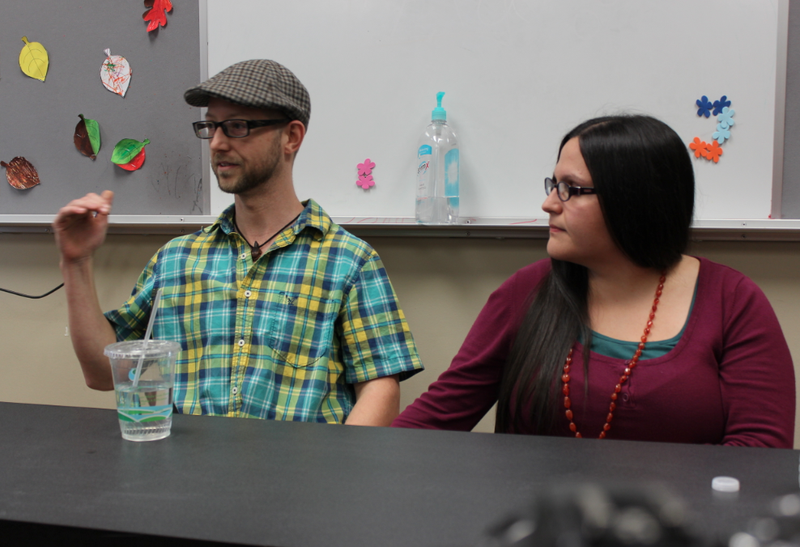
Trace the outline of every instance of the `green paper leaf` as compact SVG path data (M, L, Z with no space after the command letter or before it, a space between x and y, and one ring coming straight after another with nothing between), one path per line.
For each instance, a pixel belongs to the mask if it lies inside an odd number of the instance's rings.
M100 136L98 123L94 120L86 118L81 114L78 116L82 119L76 126L73 138L74 143L76 147L83 155L91 157L94 160L100 149Z
M116 145L112 154L111 162L120 165L130 163L133 159L150 141L146 139L142 142L132 139L121 139Z
M84 118L81 114L81 118L84 120L88 136L91 143L92 148L95 154L99 152L101 145L99 126L98 122L93 119Z

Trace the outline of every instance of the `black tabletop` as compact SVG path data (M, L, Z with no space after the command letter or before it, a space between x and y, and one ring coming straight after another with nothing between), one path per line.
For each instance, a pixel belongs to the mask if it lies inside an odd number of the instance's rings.
M561 484L591 482L627 484L664 483L685 502L705 533L721 537L742 526L750 516L762 513L775 496L798 492L798 451L789 450L683 445L675 444L373 428L175 415L171 437L160 441L140 443L121 440L115 411L95 409L0 403L0 526L50 526L249 545L321 547L350 546L474 546L488 526L527 505L539 491ZM718 496L711 489L712 478L722 475L737 477L742 485L738 496Z

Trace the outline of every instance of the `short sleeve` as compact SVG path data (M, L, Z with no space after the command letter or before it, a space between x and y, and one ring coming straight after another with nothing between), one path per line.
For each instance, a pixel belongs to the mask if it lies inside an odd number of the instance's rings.
M340 338L345 366L345 379L347 383L358 383L382 377L399 374L402 381L423 369L411 332L382 262L374 249L358 272L352 285L345 295L337 324L337 334Z
M151 259L139 277L130 297L120 309L106 312L105 316L115 330L117 341L122 341L142 339L146 332L146 327L152 306L158 253L151 258Z

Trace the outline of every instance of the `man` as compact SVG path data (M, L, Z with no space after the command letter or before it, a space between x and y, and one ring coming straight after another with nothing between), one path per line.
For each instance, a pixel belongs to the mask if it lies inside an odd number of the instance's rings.
M113 390L110 367L102 349L116 340L143 339L156 291L162 288L162 298L152 337L181 342L173 400L178 412L364 425L389 425L399 411L399 381L422 369L414 342L380 259L371 247L336 225L314 201L300 202L293 187L292 167L306 132L310 111L309 93L292 72L274 61L252 60L236 64L184 94L188 104L208 107L205 121L193 124L197 137L209 140L212 167L221 189L234 195L234 202L214 224L192 235L176 238L160 249L143 271L128 302L115 311L102 314L93 282L92 253L104 241L114 193L90 194L61 208L53 224L61 257L72 341L89 388Z

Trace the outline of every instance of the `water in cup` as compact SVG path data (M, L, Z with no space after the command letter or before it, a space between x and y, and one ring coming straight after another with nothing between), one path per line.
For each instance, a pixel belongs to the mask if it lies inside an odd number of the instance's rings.
M132 381L115 387L119 422L123 438L130 440L156 440L164 438L170 434L171 428L173 403L172 398L173 387L170 383L145 380L141 380L134 390Z
M120 429L124 439L135 441L145 441L162 439L170 435L172 419L174 370L176 359L180 349L180 343L159 340L138 340L113 344L106 347L105 353L109 358L112 368Z

